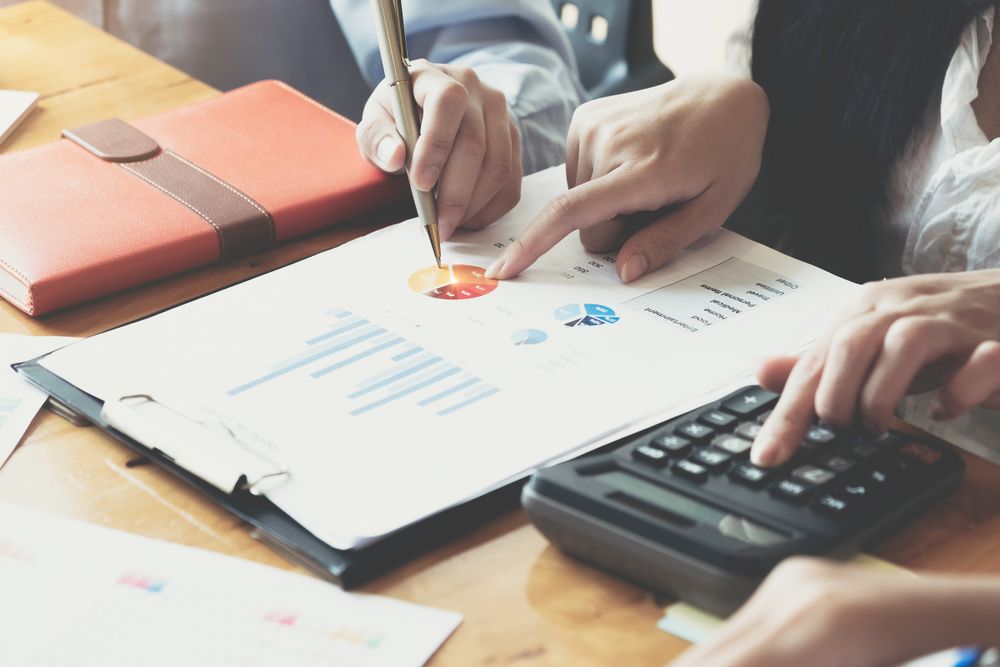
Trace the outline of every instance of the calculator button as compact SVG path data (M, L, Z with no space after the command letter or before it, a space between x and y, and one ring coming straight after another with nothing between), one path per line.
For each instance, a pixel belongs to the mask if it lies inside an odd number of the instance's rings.
M829 482L835 478L835 474L828 470L814 466L806 465L798 468L793 471L792 476L796 481L807 483L816 486L820 486Z
M685 437L695 441L700 441L706 439L715 433L714 429L705 425L693 422L688 422L676 428L675 431Z
M890 487L895 481L895 476L888 466L879 466L867 471L852 476L848 485L864 488L867 492L863 495L870 497L883 492Z
M894 476L893 482L902 482L922 472L926 465L917 459L907 456L895 456L890 459L888 466L890 473Z
M727 428L737 420L736 416L717 410L711 410L703 413L699 417L699 421L707 425L718 428Z
M836 437L835 433L832 429L825 425L820 424L811 426L806 433L806 441L816 444L826 444L833 441Z
M743 456L749 451L752 445L751 441L745 439L734 435L723 434L715 437L712 442L712 446L717 449L728 453L734 456Z
M693 481L702 482L708 477L708 471L704 466L689 460L680 460L673 466L672 470L675 474Z
M837 473L843 473L849 471L856 465L857 461L850 458L835 454L827 454L818 458L818 463L823 466Z
M778 395L760 387L751 387L723 403L722 408L727 411L740 416L748 416L757 414L772 407L778 399Z
M771 475L769 471L759 468L750 464L738 464L730 471L730 476L733 481L754 488L759 488L765 484Z
M814 506L815 511L822 514L833 517L842 517L847 516L852 508L852 503L845 499L831 494L827 494L820 497L816 502Z
M869 459L877 454L880 450L880 448L874 445L864 442L860 442L855 444L849 448L850 453L860 459Z
M718 471L725 467L731 460L731 456L726 453L709 449L704 449L696 452L692 457L695 462L700 464L713 471Z
M807 500L811 492L811 488L805 484L786 479L779 482L771 487L771 494L777 498L796 504L802 504Z
M943 454L938 450L922 444L914 442L904 445L900 451L901 455L917 461L925 465L932 465L940 460Z
M756 421L758 424L763 425L773 412L772 410L769 410L757 416Z
M654 446L664 450L674 456L682 456L691 448L691 442L687 439L678 435L669 434L656 437L651 441Z
M872 489L865 485L860 483L850 483L845 485L839 490L839 495L845 498L855 499L859 501L870 499L873 494Z
M633 450L632 457L637 461L658 467L664 466L668 461L668 454L664 450L649 444L644 444Z
M735 435L751 441L751 442L755 440L763 425L753 422L743 422L734 431Z

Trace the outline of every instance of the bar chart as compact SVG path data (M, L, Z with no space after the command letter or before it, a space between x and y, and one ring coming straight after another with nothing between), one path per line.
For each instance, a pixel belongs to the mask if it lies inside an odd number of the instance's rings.
M390 331L387 327L346 309L334 308L326 314L331 318L328 329L304 341L304 349L275 363L258 376L229 390L229 396L237 396L275 382L289 375L296 374L317 382L326 382L338 389L343 388L345 398L349 404L349 415L356 417L402 402L431 411L442 417L448 416L478 403L498 393L499 389L435 352Z

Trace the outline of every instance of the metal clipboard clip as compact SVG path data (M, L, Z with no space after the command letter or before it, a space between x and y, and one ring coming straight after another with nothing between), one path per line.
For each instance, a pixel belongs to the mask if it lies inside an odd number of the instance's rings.
M290 478L291 471L277 461L249 436L240 434L240 429L230 424L225 417L203 410L203 415L196 415L197 410L182 409L146 394L122 396L116 401L106 401L102 409L102 417L109 426L147 447L164 455L184 469L226 493L242 490L258 495Z

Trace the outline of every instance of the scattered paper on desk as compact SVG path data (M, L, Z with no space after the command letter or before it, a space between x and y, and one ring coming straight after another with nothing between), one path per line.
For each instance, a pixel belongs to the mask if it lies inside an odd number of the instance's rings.
M0 147L8 139L34 108L39 97L37 93L32 92L8 90L0 90Z
M213 416L242 444L291 473L266 489L266 496L324 542L341 549L359 546L524 475L540 465L583 452L711 398L751 371L762 355L799 349L819 334L827 321L854 293L855 285L725 230L700 241L667 266L625 286L615 272L614 257L585 253L576 237L567 238L518 279L500 283L484 278L483 271L551 198L566 187L562 168L527 177L516 209L486 230L458 234L444 247L447 269L432 267L426 237L417 221L406 222L148 319L92 338L46 359L42 365L86 392L107 401L141 393Z
M45 394L21 378L10 368L11 364L32 359L73 342L78 339L59 337L40 337L0 334L0 467L4 464L17 446L39 410L44 404L47 398Z
M424 664L461 622L460 615L372 595L346 593L328 583L243 560L0 504L0 633L0 664L21 667L72 665L76 667L107 667L112 665L238 667L417 667Z
M683 602L676 602L666 608L664 617L657 624L660 629L686 641L696 644L704 643L718 630L725 620L715 615ZM911 571L889 562L866 554L857 554L848 562L853 565L903 574L907 574L915 576Z

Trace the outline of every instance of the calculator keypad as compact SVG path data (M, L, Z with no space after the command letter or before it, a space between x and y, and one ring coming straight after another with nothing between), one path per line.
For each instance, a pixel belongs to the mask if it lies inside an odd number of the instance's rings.
M666 475L700 485L717 478L751 492L766 492L784 507L802 507L794 511L812 512L834 519L856 515L859 509L886 496L886 489L909 482L943 457L940 450L893 434L880 438L850 433L840 434L828 426L818 422L809 428L799 451L791 461L776 469L758 468L747 461L753 443L778 396L759 388L751 388L679 422L667 425L632 449L632 459ZM711 487L718 490L717 481Z

